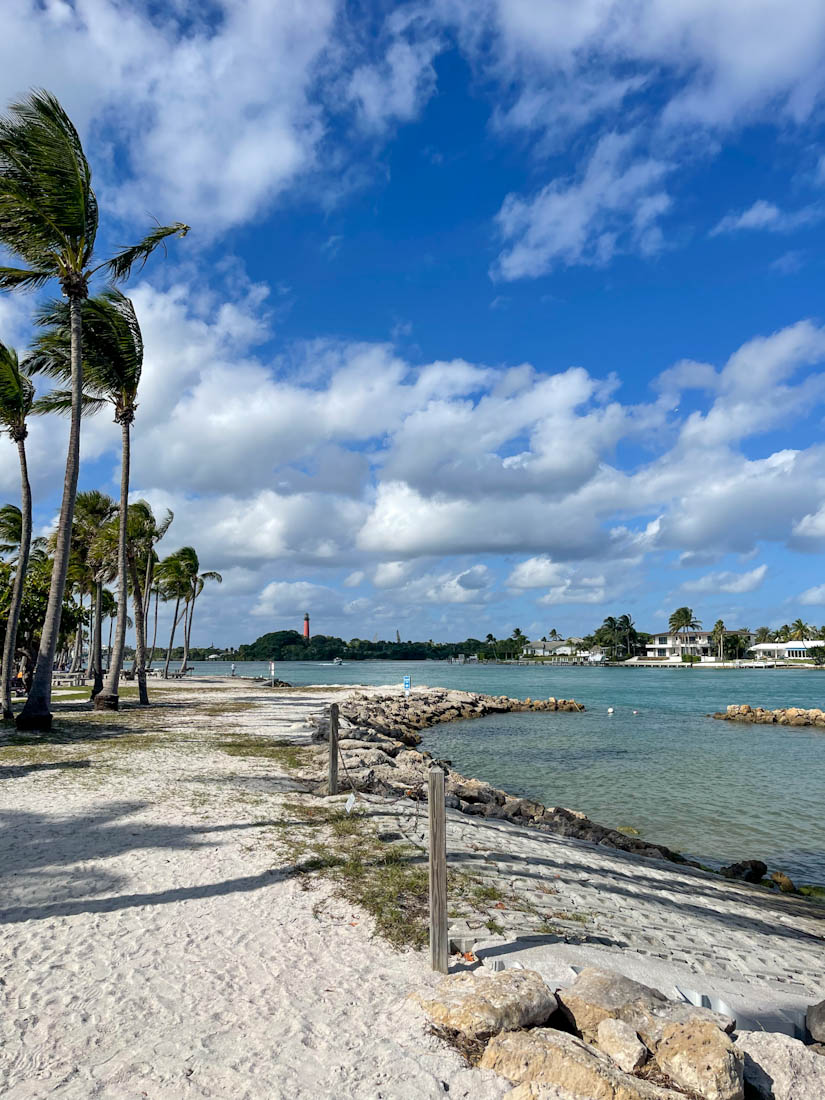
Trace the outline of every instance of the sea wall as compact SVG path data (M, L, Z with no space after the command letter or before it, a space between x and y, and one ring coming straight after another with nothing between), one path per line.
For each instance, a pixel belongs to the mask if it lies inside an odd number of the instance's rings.
M759 707L754 708L746 704L732 704L727 707L725 712L715 712L712 717L719 720L763 724L777 724L789 726L809 726L825 727L825 711L817 708L807 709L794 707L769 710Z
M339 741L344 767L340 778L343 788L350 784L357 790L391 796L404 795L422 800L426 799L427 771L434 761L446 772L447 805L466 814L508 821L559 836L579 839L644 856L683 864L690 862L681 855L661 845L654 845L591 821L585 814L563 807L547 807L534 800L515 796L484 781L467 777L452 768L450 761L434 760L431 753L416 750L421 741L419 730L447 721L477 717L492 713L539 711L583 712L585 708L573 700L525 700L430 688L408 696L355 692L340 703ZM315 740L328 740L328 717L313 718Z

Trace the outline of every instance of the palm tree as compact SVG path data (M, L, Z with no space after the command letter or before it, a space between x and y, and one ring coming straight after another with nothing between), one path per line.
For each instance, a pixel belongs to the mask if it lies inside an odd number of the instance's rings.
M755 633L755 644L767 643L771 637L771 632L769 628L765 626L760 626Z
M181 601L187 598L190 590L191 576L181 557L181 551L176 551L160 562L155 570L159 587L160 597L165 602L175 601L169 645L167 651L163 673L164 679L168 678L169 668L176 630L182 616L179 612Z
M157 556L153 544L162 538L172 521L173 515L170 511L159 525L150 506L145 500L140 500L129 506L127 553L128 570L132 589L135 620L136 641L134 669L137 675L140 705L148 705L149 701L146 680L146 622L152 579Z
M90 586L93 592L93 624L91 632L89 669L93 679L91 698L95 698L103 690L102 638L102 624L105 617L104 606L104 584L112 579L115 573L115 561L111 550L109 532L113 521L117 514L117 505L111 497L97 490L77 493L73 526L73 541L83 556Z
M119 607L113 652L104 689L95 698L95 709L118 709L118 684L122 666L128 608L128 561L127 550L129 515L128 497L129 489L131 430L137 406L137 393L143 364L143 346L141 330L131 300L116 289L109 288L100 296L83 301L80 311L85 331L83 354L84 381L81 402L83 412L95 412L109 404L114 407L114 421L120 425L122 450L118 548L117 552ZM35 343L32 357L37 370L64 381L71 379L71 320L69 304L53 301L40 310L36 320L45 329ZM55 389L40 400L39 407L44 411L71 412L74 404L72 391ZM136 611L137 630L143 630L142 604Z
M669 617L669 628L672 632L677 633L684 632L686 636L689 631L701 629L701 622L696 618L692 609L688 607L680 607ZM685 636L685 640L681 647L683 650L687 640Z
M620 634L619 620L612 616L608 616L604 620L600 629L609 641L609 643L613 651L613 656L615 659L615 652Z
M804 622L800 617L790 625L790 633L789 640L797 640L804 641L811 629Z
M21 488L20 525L17 561L2 655L2 706L4 719L12 719L11 686L16 647L17 634L31 542L32 518L31 488L28 475L25 444L27 433L26 419L32 409L35 393L33 384L22 370L15 350L0 343L0 431L5 431L17 446L20 468Z
M19 506L12 504L7 504L0 507L0 554L9 554L9 564L13 564L17 561L23 536L23 516ZM47 540L41 537L32 537L30 541L29 560L44 560Z
M198 574L199 564L195 554L195 571L192 576L190 594L187 603L188 614L184 618L184 652L180 672L185 674L187 665L195 603L203 588L206 581L214 581L220 584L222 580L221 574L215 571L206 571Z
M11 106L7 115L0 118L0 244L23 261L25 268L0 266L0 290L35 288L57 279L67 300L70 320L71 418L63 494L60 511L50 591L32 687L16 725L22 729L51 729L51 684L69 556L70 539L78 476L82 378L82 303L87 297L90 278L101 270L117 281L128 277L135 263L143 263L168 236L184 236L189 228L182 223L156 228L137 245L125 248L109 260L92 266L98 225L98 206L91 180L92 175L77 132L57 99L46 91L36 91Z
M628 614L622 614L617 621L617 629L619 634L624 638L627 655L630 658L631 650L631 637L635 632L635 625L632 617Z
M712 633L712 637L717 649L717 654L720 660L724 660L724 645L726 628L723 620L719 619L714 625Z

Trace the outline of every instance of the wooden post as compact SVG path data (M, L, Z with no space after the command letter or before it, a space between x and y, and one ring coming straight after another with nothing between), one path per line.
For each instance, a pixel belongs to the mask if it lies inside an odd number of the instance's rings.
M448 929L446 827L445 778L442 769L434 766L430 768L428 778L429 839L429 884L431 965L433 970L444 974L448 973L448 958L449 954Z
M330 707L329 728L329 750L328 773L328 795L336 795L338 791L338 737L339 707L337 703L332 703Z

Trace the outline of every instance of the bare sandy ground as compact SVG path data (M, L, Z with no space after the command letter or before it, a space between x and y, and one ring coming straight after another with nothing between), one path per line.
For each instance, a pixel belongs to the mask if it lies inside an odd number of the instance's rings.
M320 889L307 891L289 874L282 838L302 821L285 826L284 803L295 798L292 781L270 761L228 756L209 743L209 729L282 735L332 696L299 694L278 707L272 695L250 686L186 687L174 688L174 697L256 701L256 707L219 717L185 709L158 712L157 739L146 747L118 748L101 726L101 742L50 746L49 759L24 749L0 755L0 1094L13 1100L53 1097L68 1100L322 1097L406 1100L449 1097L482 1100L503 1095L508 1086L491 1075L465 1068L458 1056L427 1035L422 1020L404 1004L407 993L433 981L424 953L394 951L372 936L368 917Z

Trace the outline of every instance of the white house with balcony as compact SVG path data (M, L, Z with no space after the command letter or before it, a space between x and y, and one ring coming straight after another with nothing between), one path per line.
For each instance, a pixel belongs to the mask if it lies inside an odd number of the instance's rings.
M714 640L712 630L700 630L674 632L668 629L650 635L650 640L646 646L646 659L676 661L681 662L683 656L697 656L706 661L718 660L718 643ZM754 633L746 629L725 631L726 636L740 636L745 644L745 649L749 649L755 637Z

